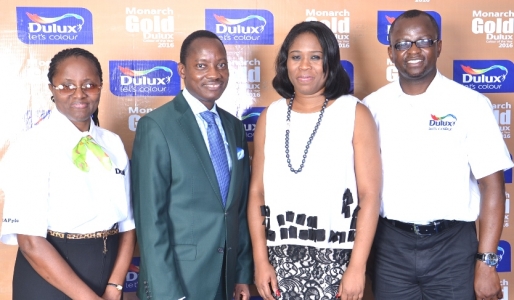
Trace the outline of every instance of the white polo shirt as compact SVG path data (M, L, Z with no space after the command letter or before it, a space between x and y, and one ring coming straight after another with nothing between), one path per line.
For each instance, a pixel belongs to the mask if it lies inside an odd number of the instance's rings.
M90 233L107 229L117 222L121 233L135 228L130 198L129 162L121 139L115 134L91 124L89 132L81 132L62 114L55 108L47 119L22 135L10 148L0 163L0 188L5 192L5 201L0 241L7 244L17 244L16 234L21 234L46 237L48 229L60 232L81 233ZM104 168L94 154L87 152L86 161L90 169L88 173L80 170L72 163L72 150L83 136L91 135L109 156L112 162L112 169L109 171Z
M480 179L497 171L512 168L513 164L493 113L491 104L488 98L445 77L438 72L436 76L424 94L413 96L404 94L398 81L388 84L362 100L369 108L378 126L383 166L383 188L380 214L384 217L405 222L423 224L440 219L470 221L475 221L479 215L480 195L476 179Z

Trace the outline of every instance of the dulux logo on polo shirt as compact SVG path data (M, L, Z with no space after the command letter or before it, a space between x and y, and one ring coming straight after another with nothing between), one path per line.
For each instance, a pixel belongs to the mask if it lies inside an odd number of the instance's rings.
M174 96L180 92L180 78L178 75L178 64L174 61L169 60L141 61L129 60L131 61L109 61L110 85L110 89L113 94L117 96Z
M343 67L348 75L350 79L350 94L354 94L354 68L353 64L349 61L345 60L341 60L340 62Z
M507 93L514 92L514 79L507 80L509 77L509 73L514 73L514 64L508 60L454 60L453 65L453 80L467 87L482 93Z
M20 41L26 44L93 44L93 36L92 15L90 11L84 8L60 7L16 7L18 37Z
M253 142L254 134L255 129L257 121L260 115L265 108L266 107L250 107L243 112L241 119L244 125L245 130L246 134L246 138L248 142Z
M500 239L499 244L497 249L497 253L499 261L496 267L497 272L511 272L511 246L507 241L501 240Z
M377 11L377 37L379 42L385 45L389 45L388 35L391 25L397 17L405 11ZM440 14L434 11L425 11L429 14L435 19L440 29L442 28L442 23ZM438 39L441 39L442 35L441 34L441 30L438 35Z
M268 45L274 45L274 18L272 13L267 10L233 9L205 9L205 18L206 30L213 32L222 40L225 45L235 44Z
M440 116L439 116L432 114L430 115L429 126L429 130L442 130L451 131L455 125L457 120L456 116L452 114L448 114Z

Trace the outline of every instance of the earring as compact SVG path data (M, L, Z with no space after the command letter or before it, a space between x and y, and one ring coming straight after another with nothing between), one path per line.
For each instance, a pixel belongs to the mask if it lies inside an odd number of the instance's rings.
M55 103L55 101L54 96L51 96L51 101Z

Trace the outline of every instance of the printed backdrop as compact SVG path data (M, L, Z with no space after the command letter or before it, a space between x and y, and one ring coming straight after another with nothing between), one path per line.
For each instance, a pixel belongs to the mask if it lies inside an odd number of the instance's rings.
M352 81L354 95L361 99L373 91L397 78L397 72L387 55L387 34L391 23L402 11L414 8L429 11L442 26L443 50L437 66L442 73L460 83L485 94L491 99L499 127L509 148L514 149L510 130L514 88L514 7L511 0L480 1L476 0L369 0L365 1L351 0L269 0L169 1L159 0L137 1L88 1L77 7L73 2L58 0L3 0L0 12L0 83L2 95L0 102L0 159L13 141L23 132L39 123L53 106L47 84L47 72L50 59L57 52L68 47L82 47L94 53L102 63L104 83L99 115L102 126L120 135L130 156L136 127L140 117L174 98L182 86L177 70L181 43L188 34L201 28L215 32L224 41L228 54L231 77L228 89L217 103L244 121L248 139L252 141L256 120L263 108L279 97L271 85L274 69L274 59L285 36L292 26L300 21L319 20L331 28L339 43L342 62ZM511 271L511 244L514 240L514 231L510 226L510 194L513 190L511 169L505 173L507 197L503 235L498 249L501 259L498 269L505 296L508 300L509 281L514 281ZM0 299L11 299L11 281L16 247L0 245ZM135 299L139 260L136 254L125 283L126 299ZM412 170L421 177L423 170ZM367 292L366 299L373 299Z

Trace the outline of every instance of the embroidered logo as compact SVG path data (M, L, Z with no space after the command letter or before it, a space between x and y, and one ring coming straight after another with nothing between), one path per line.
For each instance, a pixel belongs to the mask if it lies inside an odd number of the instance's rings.
M437 115L431 114L431 118L429 121L429 130L444 130L451 131L455 125L457 120L456 116L452 114L448 114L444 116L440 117L435 116Z

